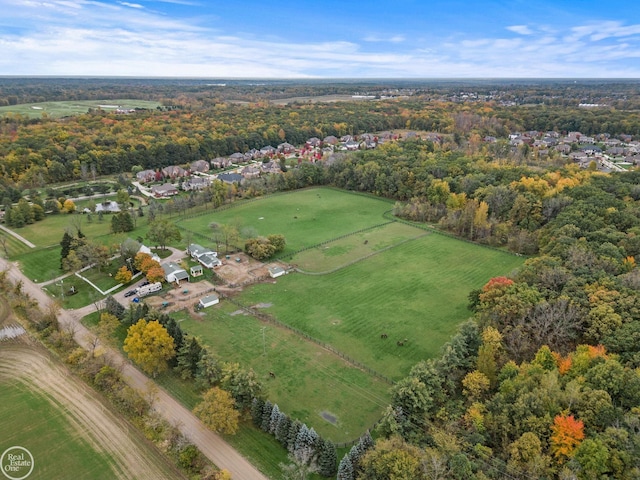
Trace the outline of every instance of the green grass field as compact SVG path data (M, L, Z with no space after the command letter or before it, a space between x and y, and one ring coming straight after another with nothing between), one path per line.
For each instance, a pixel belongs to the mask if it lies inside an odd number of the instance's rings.
M178 222L179 226L210 236L210 222L233 223L241 227L253 227L259 234L282 233L287 240L287 253L305 249L285 259L309 274L293 273L271 282L247 287L236 299L248 306L262 305L264 312L338 350L364 365L392 379L400 379L420 360L437 356L443 344L451 338L459 324L471 315L466 306L469 291L480 287L493 276L507 274L522 264L522 258L398 222L389 222L382 216L391 206L385 201L330 189L310 189L265 198ZM243 315L230 315L236 308L226 302L205 313L204 321L180 316L182 328L198 336L222 358L255 368L268 388L270 401L278 403L282 410L303 421L334 441L345 441L356 437L377 420L388 401L388 385L376 383L369 374L348 366L336 356L286 330ZM334 415L338 422L333 425L322 417L322 413ZM271 370L276 374L275 380L268 377ZM404 347L396 344L406 338ZM379 338L385 332L389 338Z
M178 226L209 236L214 235L209 225L213 222L220 224L237 224L241 229L253 229L258 235L284 234L287 244L284 254L292 253L303 248L366 228L388 222L381 215L392 208L392 203L386 200L325 188L315 188L261 198L251 202L241 203L228 209L210 213L176 222ZM202 239L193 239L200 244Z
M57 407L51 404L45 397L34 392L20 382L0 382L0 403L2 410L0 417L0 431L2 431L2 450L13 445L19 445L27 447L34 457L35 467L30 479L53 479L72 478L111 479L116 477L111 467L112 460L92 447L74 431L64 413Z
M524 262L521 258L437 234L431 234L387 250L329 275L314 275L292 274L279 278L277 282L256 285L244 291L238 299L245 305L254 305L259 303L272 304L266 311L285 323L303 331L313 337L327 343L380 373L395 379L403 377L416 362L437 355L441 347L453 334L458 324L470 316L466 308L468 292L480 287L493 276L509 273ZM395 342L409 339L401 348ZM388 334L387 340L379 338L382 333Z
M5 116L8 114L18 114L32 118L40 118L44 114L54 118L84 114L91 108L95 109L100 108L108 112L113 111L117 108L130 109L138 108L149 109L155 109L161 105L157 102L141 100L127 99L117 99L115 100L82 100L32 103L0 107L0 116Z
M320 434L337 442L343 442L355 439L378 420L382 410L389 400L388 392L390 385L381 381L359 369L351 366L335 355L315 344L307 341L286 329L263 323L253 317L234 313L238 309L228 302L208 311L197 321L185 314L174 314L185 331L202 339L221 359L237 361L243 365L254 369L266 388L268 398L288 414L314 427ZM327 414L334 418L333 422L326 419ZM269 372L274 372L275 378L270 377Z

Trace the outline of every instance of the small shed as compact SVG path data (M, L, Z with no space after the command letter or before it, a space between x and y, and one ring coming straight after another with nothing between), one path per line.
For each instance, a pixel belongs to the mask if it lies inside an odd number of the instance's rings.
M196 265L190 267L190 275L193 277L198 277L203 275L203 269L202 265Z
M273 266L268 269L270 277L272 278L276 278L285 274L286 274L286 272L282 267L278 266Z
M219 303L219 298L216 294L212 294L202 298L199 300L199 304L200 308L205 308Z

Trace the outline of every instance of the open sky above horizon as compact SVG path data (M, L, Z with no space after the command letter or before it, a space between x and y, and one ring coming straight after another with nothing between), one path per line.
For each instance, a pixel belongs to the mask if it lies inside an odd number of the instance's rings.
M290 0L256 1L163 0L159 1L63 0L0 0L0 75L107 76L245 78L640 78L640 2L625 0L541 0L534 2L515 0L394 0L295 2Z

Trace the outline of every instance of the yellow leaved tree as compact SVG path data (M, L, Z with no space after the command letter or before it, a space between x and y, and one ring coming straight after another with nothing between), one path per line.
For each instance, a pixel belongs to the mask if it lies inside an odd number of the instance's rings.
M148 322L142 318L136 324L129 327L123 349L133 361L139 365L145 372L154 376L168 368L167 361L175 355L174 340L168 333L165 327L161 325L158 321L152 321Z

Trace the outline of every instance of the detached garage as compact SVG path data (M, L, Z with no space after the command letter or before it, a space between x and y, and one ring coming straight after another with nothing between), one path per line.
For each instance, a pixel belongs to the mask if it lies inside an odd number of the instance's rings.
M200 308L206 308L214 305L219 303L219 298L216 294L211 294L200 299L198 304Z

